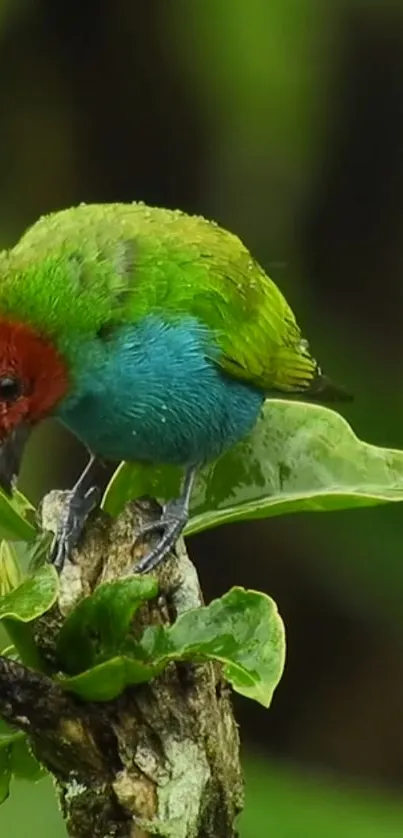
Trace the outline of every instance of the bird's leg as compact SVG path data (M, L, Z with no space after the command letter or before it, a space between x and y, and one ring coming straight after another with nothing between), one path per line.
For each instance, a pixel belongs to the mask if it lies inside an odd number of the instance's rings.
M92 454L87 464L73 488L69 494L62 512L56 533L50 551L50 560L58 571L62 570L66 560L70 557L72 549L76 546L90 514L100 501L100 488L91 480L93 467L97 459Z
M189 513L189 504L196 471L195 466L187 470L184 481L182 491L179 497L168 502L163 509L161 518L157 521L144 527L135 539L135 545L149 535L156 532L161 532L161 538L155 547L137 563L134 569L136 573L147 573L161 563L174 546L188 521Z

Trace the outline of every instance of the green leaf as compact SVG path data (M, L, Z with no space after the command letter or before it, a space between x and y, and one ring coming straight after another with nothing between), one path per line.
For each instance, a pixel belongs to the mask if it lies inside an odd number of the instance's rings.
M127 686L147 681L156 676L172 660L192 660L196 661L215 660L224 663L224 674L236 691L255 700L268 707L283 670L285 653L284 627L274 602L266 595L236 587L210 605L186 612L170 627L156 626L147 628L141 640L135 643L130 637L124 641L124 654L117 656L73 677L60 679L64 687L75 692L86 700L102 701L111 700L120 694Z
M4 801L9 793L9 787L12 776L36 782L48 772L40 765L31 752L27 740L25 733L9 726L4 720L0 718L0 803ZM5 655L14 654L14 647L9 647L1 651L1 655Z
M14 545L10 542L2 540L0 544L0 598L18 586L22 580L22 574L21 567L18 555Z
M52 565L48 564L42 567L34 574L25 578L19 586L5 595L0 597L0 620L7 618L24 622L28 622L40 616L51 608L57 598L59 587L58 573Z
M125 462L120 464L114 473L106 489L102 504L103 510L112 516L117 516L129 500L143 496L157 497L161 496L164 500L176 496L180 489L182 470L178 467L155 466L142 463L130 464Z
M158 665L145 664L140 660L136 660L123 655L113 658L73 677L68 678L61 676L58 680L63 687L75 693L85 700L90 701L110 701L120 695L127 686L147 682L157 675L165 666L164 661Z
M155 626L147 628L141 641L141 645L150 661L163 661L183 659L202 660L214 659L224 663L224 674L236 691L269 707L274 690L280 680L284 666L285 652L285 636L283 623L278 613L275 602L267 595L235 586L229 592L206 606L183 613L171 627Z
M14 730L6 724L7 723L0 718L0 750L7 747L13 743L24 738L25 734L23 732Z
M26 515L32 511L33 507L25 497L20 493L16 491L10 499L0 488L0 538L28 541L32 540L36 534L36 530L33 524L27 520Z
M44 672L46 671L46 665L34 640L30 624L13 618L5 617L3 620L3 625L9 637L13 644L11 648L14 650L14 654L9 654L8 656L18 660L28 667Z
M142 603L156 596L158 592L158 585L155 578L147 576L133 576L99 585L93 594L80 602L67 618L60 632L57 645L59 657L66 670L71 673L79 672L116 655L127 635L134 615Z
M41 766L32 753L24 733L18 740L14 741L12 749L11 760L12 775L17 778L27 780L35 783L47 774L46 769Z
M24 779L35 783L47 774L46 769L41 766L33 755L24 732L12 730L4 721L0 719L0 804L5 801L9 795L10 782L12 778Z
M191 516L184 534L191 534L217 525L250 518L261 518L300 511L325 511L403 501L403 451L373 446L358 439L348 424L338 413L321 406L283 400L267 400L261 417L251 435L212 465L199 473L191 500ZM170 497L178 477L178 470L170 467L156 469L153 476L145 468L126 463L121 465L110 483L103 501L104 508L112 514L117 514L128 500L148 492L163 499Z

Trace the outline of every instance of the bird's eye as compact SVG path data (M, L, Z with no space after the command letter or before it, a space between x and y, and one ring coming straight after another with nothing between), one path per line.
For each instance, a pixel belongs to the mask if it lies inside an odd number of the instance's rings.
M15 401L21 395L22 389L20 381L10 375L6 375L0 378L0 401L11 402Z

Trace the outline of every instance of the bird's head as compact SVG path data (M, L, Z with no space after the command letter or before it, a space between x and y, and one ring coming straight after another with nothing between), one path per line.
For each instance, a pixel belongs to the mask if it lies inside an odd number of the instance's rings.
M66 394L68 377L65 362L51 342L28 325L0 318L0 486L7 494L11 494L14 478L18 475L25 445L31 429L43 418L50 414L58 402Z

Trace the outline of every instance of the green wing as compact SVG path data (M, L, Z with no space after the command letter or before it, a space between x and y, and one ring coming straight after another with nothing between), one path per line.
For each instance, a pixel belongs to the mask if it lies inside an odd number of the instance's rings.
M303 339L291 308L278 288L254 260L238 238L214 224L201 218L163 210L153 210L137 235L139 246L139 259L136 271L135 292L129 307L133 315L144 315L152 310L168 315L192 315L214 330L222 354L215 360L231 375L256 385L264 390L299 391L308 388L319 372L316 361L310 355L307 342Z
M106 205L83 205L44 217L25 234L15 248L3 257L2 280L0 284L0 310L19 315L53 335L61 347L73 333L87 335L113 323L134 322L151 313L162 313L164 317L194 316L214 332L221 354L213 359L229 374L267 390L294 391L306 389L317 374L317 365L310 355L289 305L275 284L266 275L237 237L205 219L174 211L146 207L142 204L110 204Z
M212 268L222 289L221 295L217 291L216 325L223 354L220 360L222 367L230 374L255 384L265 390L298 391L308 388L318 372L317 362L310 355L307 342L303 339L291 308L275 284L241 246L237 259L229 259L226 264L216 262ZM199 303L195 298L195 314Z

